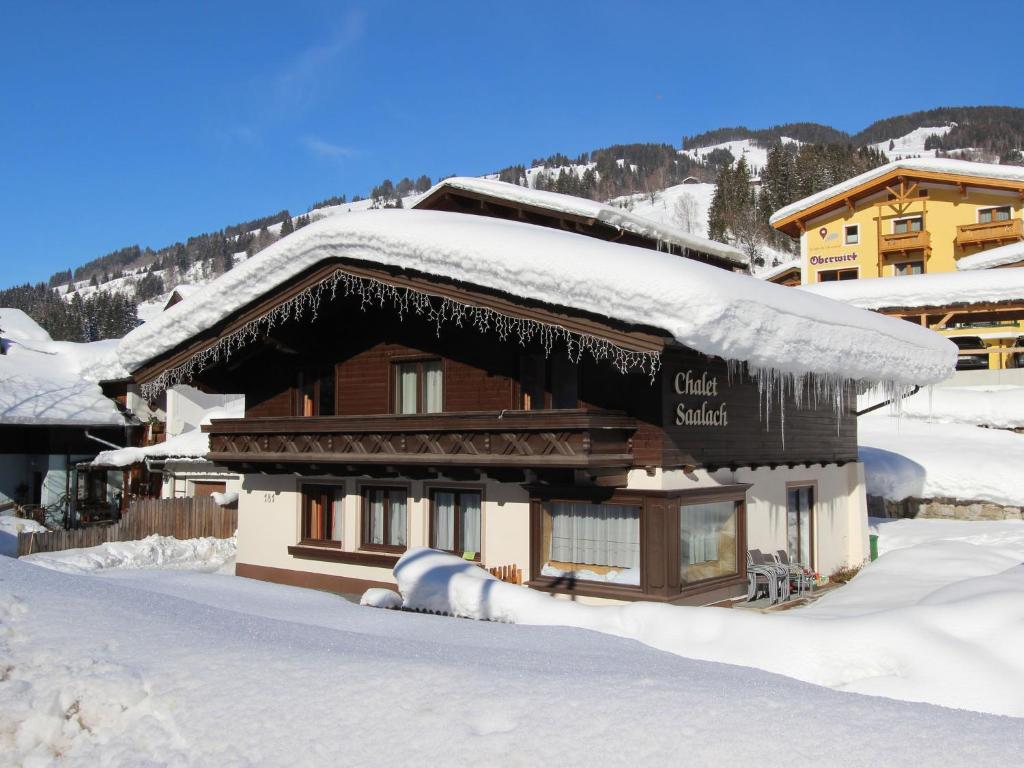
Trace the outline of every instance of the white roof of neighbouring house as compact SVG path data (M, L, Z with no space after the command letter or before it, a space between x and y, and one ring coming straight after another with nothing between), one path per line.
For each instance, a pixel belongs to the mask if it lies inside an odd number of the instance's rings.
M449 188L504 199L510 202L593 219L633 234L716 256L746 267L750 261L742 251L732 246L692 234L680 229L636 215L622 208L571 195L534 189L496 180L468 177L452 177L439 182L421 198L421 202L428 199L441 189Z
M799 257L791 260L784 261L774 266L766 268L755 273L754 276L759 279L769 281L776 277L794 269L800 272L802 265L802 261Z
M1019 241L960 258L957 262L957 270L967 271L996 268L1018 263L1024 261L1024 241Z
M841 195L896 170L915 171L955 175L1024 183L1024 167L981 163L945 158L914 158L900 160L880 166L797 201L776 211L769 219L769 224L774 224L837 196Z
M885 277L811 284L799 286L799 290L845 303L863 309L907 308L930 307L1024 301L1024 269L937 273L891 277Z
M301 229L216 279L203 290L126 335L118 348L124 366L134 371L276 289L326 259L343 258L445 278L551 306L577 310L634 325L659 329L682 345L706 354L748 363L753 369L795 375L818 374L835 378L914 384L937 382L952 374L957 348L938 334L902 321L859 310L813 295L658 251L612 243L559 230L512 221L440 211L382 210L328 218Z
M124 377L129 373L119 364L116 355L117 340L81 344L69 342L54 342L46 331L21 310L0 307L0 324L7 354L0 355L0 424L109 426L125 424L125 420L114 403L102 393L98 381Z

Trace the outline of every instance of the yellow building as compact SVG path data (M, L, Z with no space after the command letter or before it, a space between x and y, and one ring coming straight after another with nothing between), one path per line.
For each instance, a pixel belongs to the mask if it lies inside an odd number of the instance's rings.
M1024 264L1024 168L936 158L902 160L881 166L779 210L770 219L772 226L800 240L800 281L803 285L870 278L895 279ZM944 280L943 286L952 286L942 302L937 302L934 290L917 291L890 291L883 282L877 285L879 295L908 295L909 306L877 307L881 312L907 317L955 338L962 351L960 367L1015 368L1024 358L1018 339L1024 335L1024 303L1018 306L1011 302L964 302L957 294L955 281ZM915 279L914 284L936 286L935 281Z

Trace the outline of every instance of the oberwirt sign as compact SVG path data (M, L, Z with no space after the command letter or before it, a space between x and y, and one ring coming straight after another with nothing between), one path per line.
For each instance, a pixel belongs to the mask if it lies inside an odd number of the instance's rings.
M717 404L706 398L718 398L718 376L710 376L706 371L696 378L692 370L676 373L674 380L674 391L681 396L704 398L698 405L694 400L678 402L675 409L675 425L680 426L700 426L723 427L728 425L727 406L725 402Z

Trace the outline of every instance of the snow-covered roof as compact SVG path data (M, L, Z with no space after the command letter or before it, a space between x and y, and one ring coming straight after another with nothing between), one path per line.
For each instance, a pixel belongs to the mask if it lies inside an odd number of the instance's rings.
M802 262L800 258L796 258L784 261L774 266L756 272L754 276L762 280L769 281L793 269L800 271L802 266Z
M171 290L164 305L165 309L177 302L189 297L202 288L202 286L190 284L180 284Z
M125 467L143 462L148 459L164 460L169 459L202 460L209 451L209 436L197 428L169 438L165 441L144 447L131 447L102 451L92 461L93 465L107 467Z
M1009 265L1024 261L1024 241L1019 241L963 257L957 261L957 269L964 271L995 268Z
M676 245L716 256L744 266L748 264L747 256L735 247L692 234L675 227L639 216L624 209L571 195L534 189L496 180L470 177L453 177L441 181L428 192L417 205L430 198L441 189L449 188L507 200L516 203L596 220L636 235Z
M0 326L7 354L0 355L0 424L51 425L123 425L125 421L113 402L103 394L97 382L128 375L116 357L116 340L86 344L52 341L48 333L20 309L0 308Z
M1024 182L1024 168L1015 166L979 163L948 158L911 158L899 160L880 166L795 202L778 210L770 217L769 222L773 224L886 175L895 170L915 171L956 175L1015 182Z
M848 307L816 296L650 249L621 245L554 229L505 220L438 211L384 210L327 218L291 234L220 277L202 291L126 335L118 351L125 366L133 371L207 329L325 259L343 258L400 268L457 281L552 306L591 313L625 323L661 329L682 345L706 354L749 363L752 367L799 375L809 373L864 380L922 384L943 380L952 372L958 350L938 334L905 322Z
M1024 301L1024 269L1008 269L1006 270L939 273L828 282L799 286L800 290L846 303L859 308L873 310L902 307L931 307L1015 301Z

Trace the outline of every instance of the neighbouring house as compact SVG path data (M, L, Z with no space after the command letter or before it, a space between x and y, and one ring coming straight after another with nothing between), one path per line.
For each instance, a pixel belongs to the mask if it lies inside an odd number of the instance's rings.
M978 368L984 361L993 371L1017 366L1024 358L1024 301L1005 299L993 306L962 302L959 295L974 285L964 272L997 267L1014 267L1024 264L1024 168L941 158L921 158L896 161L869 171L780 209L769 219L773 227L800 240L802 285L842 282L873 282L874 278L914 277L918 285L945 286L947 295L936 298L929 287L927 303L915 304L904 292L902 305L876 308L920 322L953 339L961 349L960 368ZM892 294L890 288L863 288L863 293Z
M202 286L198 286L190 284L180 284L171 291L162 309L166 310L200 290Z
M282 239L123 339L118 352L141 395L156 400L169 388L187 384L211 395L244 396L244 414L201 426L209 441L208 461L240 476L237 574L347 593L394 583L391 568L408 547L432 546L490 567L517 566L533 588L591 599L707 603L745 592L746 548L783 549L822 573L866 559L868 548L863 467L858 461L854 400L858 387L880 382L890 394L942 380L954 369L954 345L927 329L651 248L604 241L518 215L484 216L436 210L382 210L326 218Z
M756 274L757 278L773 283L790 287L800 286L801 282L801 263L799 259L785 260Z
M236 418L244 416L244 396L210 394L186 385L179 385L167 389L162 399L164 422L155 422L162 427L159 441L147 441L146 445L101 451L91 462L91 467L98 468L130 470L134 475L144 479L149 492L138 494L164 498L191 497L218 494L237 494L240 484L239 476L208 460L210 438L200 428L215 418Z
M0 452L0 510L25 506L41 517L45 507L51 511L51 519L66 519L92 511L107 512L122 499L125 484L123 472L79 468L80 463L91 460L102 448L130 444L138 431L138 423L118 405L116 387L106 393L100 383L128 376L116 358L117 340L90 343L54 342L46 331L21 310L2 307L0 315Z
M420 198L413 207L419 210L441 210L517 221L564 230L603 240L671 253L733 271L748 272L749 260L742 251L732 246L689 233L681 229L636 215L624 209L576 196L534 189L496 180L468 177L451 177L440 182Z

